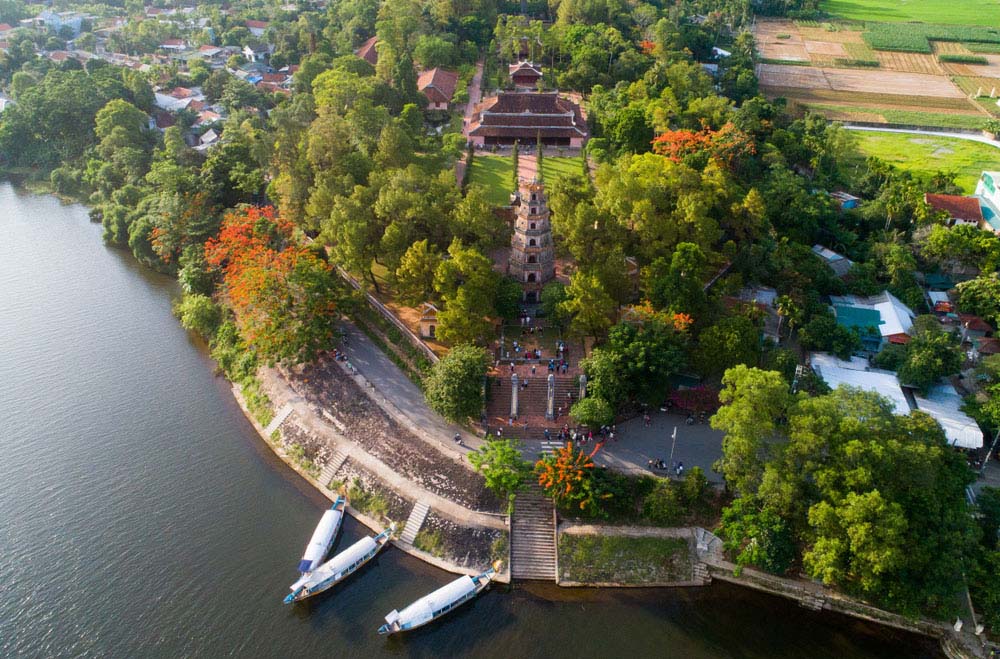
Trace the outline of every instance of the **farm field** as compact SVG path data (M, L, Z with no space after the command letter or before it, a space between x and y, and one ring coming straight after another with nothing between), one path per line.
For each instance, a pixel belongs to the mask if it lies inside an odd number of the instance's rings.
M784 19L757 20L754 32L759 59L757 72L763 92L770 97L783 97L816 110L832 119L979 129L990 116L1000 117L997 99L1000 94L1000 54L994 52L1000 45L989 40L1000 41L1000 30L979 25L963 26L936 24L907 25L879 23L795 21ZM982 39L978 42L939 41L935 38ZM887 45L881 51L870 46L880 40ZM922 52L905 52L909 41ZM991 1L1000 15L1000 0ZM906 6L920 4L920 0L909 0Z
M891 22L918 22L960 25L1000 25L1000 4L994 0L825 0L819 4L821 10L835 17L849 20Z
M1000 168L1000 149L986 144L956 138L864 131L853 132L858 138L858 149L865 157L874 156L920 176L927 177L938 171L952 172L956 174L956 183L968 194L973 193L978 179L982 171Z

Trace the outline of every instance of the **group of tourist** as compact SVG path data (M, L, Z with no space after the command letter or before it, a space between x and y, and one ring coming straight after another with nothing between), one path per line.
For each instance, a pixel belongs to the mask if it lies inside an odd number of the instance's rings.
M674 460L669 467L664 460L660 459L652 460L654 459L649 459L647 463L648 468L652 471L660 470L661 471L665 471L669 469L678 477L682 477L684 470L684 466L682 461L678 462Z

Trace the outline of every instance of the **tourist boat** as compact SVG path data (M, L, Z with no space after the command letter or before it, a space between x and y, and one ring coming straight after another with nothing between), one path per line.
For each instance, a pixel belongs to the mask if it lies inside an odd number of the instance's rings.
M497 563L488 570L477 576L464 575L444 586L422 597L400 611L394 610L385 617L386 623L379 628L378 633L383 635L412 630L422 626L446 614L466 602L474 598L487 587L496 576Z
M300 573L304 576L319 566L326 557L342 524L346 505L346 501L343 496L338 496L331 507L325 511L310 540L298 567Z
M286 604L296 602L325 591L359 569L377 555L388 543L395 529L395 523L376 536L363 538L304 576L291 586L292 592L283 600Z

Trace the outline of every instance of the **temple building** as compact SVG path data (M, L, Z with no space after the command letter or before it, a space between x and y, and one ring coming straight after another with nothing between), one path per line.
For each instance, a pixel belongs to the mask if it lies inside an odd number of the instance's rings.
M519 90L533 90L537 87L538 81L543 77L541 67L531 62L524 61L509 65L509 75L515 87Z
M486 100L472 121L468 134L470 143L479 146L493 145L534 144L538 138L546 146L582 147L589 136L587 125L579 105L552 92L503 92L497 96Z
M555 264L549 211L546 198L544 186L541 182L535 180L529 183L522 183L519 193L519 204L517 209L508 264L508 274L520 282L524 291L523 300L527 303L536 303L540 301L540 292L544 284L555 278Z

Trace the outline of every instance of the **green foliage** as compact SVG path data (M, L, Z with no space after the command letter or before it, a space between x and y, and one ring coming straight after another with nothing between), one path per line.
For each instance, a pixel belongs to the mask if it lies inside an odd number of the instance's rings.
M591 336L596 338L602 336L612 323L611 317L617 306L596 274L579 271L574 274L566 291L566 300L559 305L559 310L572 317L571 324L573 331L582 336Z
M985 26L916 24L902 23L868 23L863 38L875 50L902 51L920 53L932 53L930 40L964 42L1000 43L1000 35L995 30Z
M563 310L562 304L566 299L566 286L559 281L553 281L545 285L540 294L543 313L548 322L560 329L565 329L569 322L570 318Z
M389 513L389 502L383 493L375 489L366 487L361 480L356 477L348 491L348 499L352 507L378 520L384 520Z
M417 535L414 540L414 547L435 556L444 557L444 540L440 531L436 530L422 529Z
M800 345L807 350L830 352L842 359L848 359L853 353L861 348L861 342L859 334L855 330L839 325L834 317L828 311L815 316L800 329L798 336Z
M614 411L608 402L601 398L594 396L590 396L576 402L570 409L570 415L574 421L578 424L594 428L598 428L612 423L614 419Z
M958 373L965 359L958 336L950 331L944 331L934 316L923 316L918 318L911 333L911 340L906 344L905 358L898 367L899 378L904 383L915 387L924 393L941 378Z
M424 391L428 404L436 411L449 420L462 421L469 417L478 415L483 405L482 389L490 358L484 349L470 345L459 345L452 348L447 355L434 365L424 382Z
M753 495L759 486L763 475L768 440L777 432L779 423L792 403L788 384L779 373L740 365L726 371L722 379L723 388L718 397L722 405L710 421L712 428L724 432L723 455L713 467L725 476L728 485L744 496Z
M960 283L957 287L958 295L958 306L962 311L977 315L995 325L1000 321L1000 278L994 273Z
M717 376L734 366L741 364L751 366L757 365L761 351L760 330L751 320L744 316L729 316L706 329L699 338L698 345L694 355L694 363L699 372L707 376Z
M488 488L502 498L506 499L520 491L531 472L531 465L522 458L522 446L515 440L503 439L486 440L481 448L469 454L469 461L476 471L483 474Z
M692 560L688 543L682 538L637 537L604 535L589 535L564 533L559 536L559 566L562 579L584 583L618 583L636 585L690 581Z
M988 65L989 61L986 57L978 55L971 55L948 53L942 53L937 56L939 61L943 63L974 64L972 65Z
M673 526L680 523L686 511L677 487L668 479L657 479L654 488L644 498L642 504L642 515L655 525L664 526Z
M762 506L759 500L751 496L737 498L729 507L723 509L722 520L719 533L724 540L724 549L732 555L737 566L737 575L744 566L753 566L775 574L784 574L791 566L797 554L793 536L787 525L775 511Z
M440 253L424 239L413 243L404 254L395 273L397 288L400 300L407 304L414 305L430 300L434 292L434 275L441 261Z
M211 298L197 293L185 293L182 297L174 306L174 313L179 319L182 326L186 329L194 331L206 339L214 338L222 321L222 311L220 307L212 302Z

